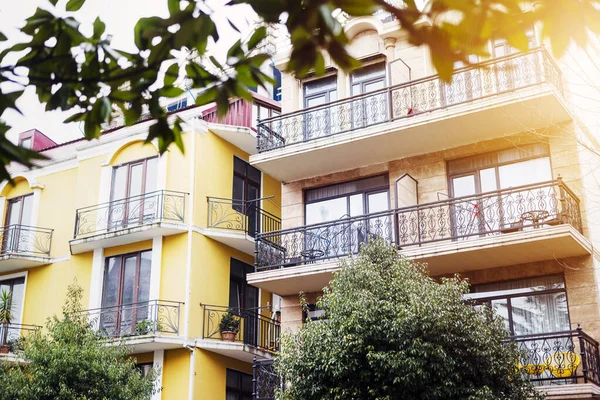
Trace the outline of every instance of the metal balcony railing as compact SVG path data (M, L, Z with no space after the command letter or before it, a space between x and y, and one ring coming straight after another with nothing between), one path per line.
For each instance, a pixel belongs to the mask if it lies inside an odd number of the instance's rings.
M274 318L261 314L256 310L251 310L212 305L202 305L203 309L203 328L202 339L209 339L222 340L220 329L221 318L231 311L240 322L240 327L235 338L235 342L240 342L258 349L271 352L275 352L279 351L281 329L280 322Z
M13 255L28 255L49 256L52 241L53 229L42 228L23 225L9 225L0 228L0 241L1 245L0 252L0 256Z
M600 360L599 343L585 333L579 326L576 330L570 331L541 334L536 334L511 337L521 354L517 365L519 369L529 376L532 381L540 385L559 384L592 383L600 386Z
M179 335L181 307L183 303L174 301L156 300L105 307L83 311L81 313L87 315L93 325L101 335L111 338L150 335L162 334Z
M341 219L326 223L303 226L296 228L258 234L256 238L256 271L311 263L358 253L360 246L371 238L380 238L400 248L448 240L465 240L565 224L571 225L578 231L582 230L579 200L562 180L558 180L522 186L395 209L388 211Z
M185 205L186 193L163 190L147 193L92 206L81 208L76 211L76 217L74 235L74 239L79 239L99 234L165 221L178 222L183 223L185 216Z
M253 399L258 400L275 400L277 392L284 387L282 380L276 369L275 361L271 359L263 360L257 360L255 357L253 364Z
M257 148L260 153L324 137L332 136L445 108L455 105L469 102L542 84L550 84L562 93L561 73L558 67L544 48L537 48L525 53L519 53L493 59L471 66L455 70L451 84L444 82L436 75L414 80L390 87L259 121L257 129Z
M5 346L9 347L9 351L13 352L16 348L20 346L21 339L25 338L29 335L39 331L42 327L35 325L11 323L9 324L0 324L0 346L4 347Z
M245 233L252 237L261 232L271 232L281 229L281 222L280 218L272 214L257 206L255 202L214 197L207 197L208 203L208 219L207 224L208 228L236 231Z

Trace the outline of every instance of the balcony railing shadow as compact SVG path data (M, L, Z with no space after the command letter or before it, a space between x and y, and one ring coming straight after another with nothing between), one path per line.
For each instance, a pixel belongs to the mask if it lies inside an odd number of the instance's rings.
M159 335L179 336L179 332L181 308L183 303L174 301L158 300L149 301L105 307L83 311L82 314L86 315L100 336L108 338L120 338L151 335Z
M0 241L1 245L0 252L0 256L14 255L49 256L52 241L53 229L42 228L23 225L9 225L0 228Z
M202 339L227 340L221 333L220 327L222 318L229 313L233 314L233 317L239 321L239 329L231 341L245 344L257 349L270 352L279 352L281 328L280 323L276 317L264 315L256 310L250 310L214 305L203 305L203 324Z
M212 229L241 232L253 237L258 233L276 231L281 229L281 222L280 218L272 214L257 206L256 202L213 197L207 197L208 209L207 214L208 216L207 227Z
M570 225L578 231L582 230L579 198L559 179L554 181L545 182L428 203L360 216L343 218L330 222L259 234L256 241L256 271L313 263L358 253L362 244L374 238L381 238L391 244L403 249L439 242L468 240L566 224Z
M259 121L257 147L259 152L265 152L304 142L335 135L398 120L464 103L543 84L553 85L558 91L562 93L561 73L554 61L544 48L537 48L525 53L514 54L485 61L476 65L455 70L450 84L445 82L436 75L423 78L367 93Z
M186 193L163 190L147 193L92 206L77 209L74 235L74 239L80 239L91 236L151 224L157 222L174 222L183 223L185 216L185 205Z

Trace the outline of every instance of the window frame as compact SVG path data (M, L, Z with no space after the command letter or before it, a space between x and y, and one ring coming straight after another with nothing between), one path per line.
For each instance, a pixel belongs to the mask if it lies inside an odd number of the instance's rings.
M307 225L307 206L311 204L342 198L346 197L346 210L350 211L350 197L358 194L362 195L363 209L363 216L369 215L368 204L368 195L386 192L387 196L388 210L390 209L391 205L389 193L390 193L390 188L389 184L382 185L374 187L340 195L326 197L315 200L307 200L307 192L314 189L320 189L338 185L340 184L372 178L379 177L385 177L386 182L388 182L389 178L388 174L377 175L351 180L318 187L305 189L303 194L304 202L304 225Z
M153 250L151 247L150 249L146 249L105 257L102 283L101 302L101 308L108 307L118 307L130 304L137 304L139 287L140 269L141 267L142 253L149 252L151 255ZM106 287L106 278L110 259L121 257L119 264L120 264L119 285L118 294L117 292L118 303L114 306L104 306L104 295ZM134 293L134 297L135 301L132 303L123 304L122 299L124 279L124 268L125 260L134 256L136 256L136 271L135 280L137 289ZM152 273L151 269L150 276Z
M130 193L131 185L131 173L132 167L136 165L143 164L142 184L142 188L141 190L142 194L146 194L146 186L148 165L148 161L156 159L158 164L158 156L153 156L145 158L126 162L113 166L111 173L110 202L127 199L131 197ZM118 168L128 166L126 184L125 182L126 192L126 196L122 199L114 199L115 183L116 179L115 179Z
M302 82L302 103L305 109L309 108L322 106L323 105L309 107L307 104L309 100L325 95L325 100L324 104L326 104L339 100L339 96L336 93L336 99L331 101L331 92L338 92L338 78L337 73L314 79L306 80ZM317 92L307 95L307 87L314 83L332 78L335 83L335 87L327 88L321 90Z
M262 171L256 168L251 165L245 160L239 157L234 155L233 166L233 177L238 177L244 181L243 194L243 199L238 199L234 197L235 191L235 179L233 179L232 186L232 200L236 201L248 202L248 183L250 183L258 188L259 198L260 199L262 191L262 180L263 178ZM245 164L245 174L238 173L235 168L236 158ZM260 177L260 181L256 181L250 177L249 168L252 168L259 172Z
M33 207L33 193L19 196L7 200L7 204L4 223L4 227L9 226L9 222L11 215L11 208L13 203L19 202L21 203L19 215L19 223L15 225L21 226L23 221L23 217L24 203L26 197L31 197L32 201L32 209Z
M230 368L226 368L226 383L225 387L226 391L226 399L229 394L232 394L236 396L238 400L243 400L244 396L249 396L247 397L252 398L252 388L250 392L244 391L243 384L243 376L249 377L252 382L253 378L252 374ZM228 386L227 376L230 371L236 374L236 378L238 381L239 387Z
M350 74L350 89L351 97L363 95L371 92L364 91L365 85L371 84L379 81L383 81L383 88L374 91L380 91L384 88L388 87L388 79L387 62L383 60L364 65L358 69L354 71ZM357 78L356 73L368 68L372 68L374 66L378 66L381 65L382 74L374 77L368 78ZM361 90L360 93L353 93L354 85L360 85Z
M472 285L472 288L477 286L504 283L508 283L520 281L528 279L539 279L549 277L561 277L563 284L563 288L524 292L507 295L488 296L471 300L478 304L486 304L491 308L491 302L495 300L507 299L507 307L509 330L510 336L515 336L513 320L511 299L531 296L564 293L569 326L571 326L571 317L569 307L568 294L566 288L566 283L564 278L564 274L548 274L546 275L536 276L491 282L485 282ZM479 292L473 292L471 288L470 294L476 294Z

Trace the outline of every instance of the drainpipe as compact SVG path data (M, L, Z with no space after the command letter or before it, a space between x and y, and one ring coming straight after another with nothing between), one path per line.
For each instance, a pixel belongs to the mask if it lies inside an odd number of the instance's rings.
M193 346L184 345L190 352L190 364L189 369L188 392L188 400L194 400L194 395L195 379L194 381L195 373L195 348L196 342L195 340Z
M189 187L189 204L187 249L186 272L185 302L184 319L184 347L188 348L191 352L190 357L190 365L188 391L188 399L193 400L194 378L194 367L195 351L193 347L191 349L187 344L189 333L190 300L191 292L192 245L193 226L194 216L195 184L196 130L196 123L190 124L192 131L192 135L190 156Z

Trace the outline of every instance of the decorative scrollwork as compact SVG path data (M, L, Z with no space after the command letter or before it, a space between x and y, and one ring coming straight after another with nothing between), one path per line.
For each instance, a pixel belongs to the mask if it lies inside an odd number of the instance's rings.
M284 387L283 382L280 376L277 372L275 361L271 360L255 360L253 366L253 395L255 400L274 400L277 393L280 390Z
M94 206L77 209L75 233L74 238L77 239L98 234L110 232L163 221L184 222L186 193L161 190L114 201Z
M251 236L258 232L269 232L279 230L281 226L281 219L257 206L255 202L212 197L208 197L208 220L207 224L208 228L230 230L243 232Z
M53 231L52 229L41 228L22 225L11 225L0 228L1 255L42 255L49 256Z
M309 263L355 254L360 250L360 246L372 238L380 238L399 247L418 245L447 240L465 240L563 224L568 224L581 231L581 218L578 199L561 180L557 180L435 202L349 218L345 217L335 221L290 229L262 233L257 236L257 270L283 267Z

